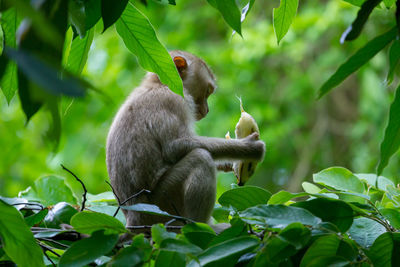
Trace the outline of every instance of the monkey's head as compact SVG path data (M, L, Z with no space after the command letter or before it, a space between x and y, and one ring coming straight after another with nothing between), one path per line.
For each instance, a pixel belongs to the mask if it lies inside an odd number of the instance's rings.
M170 53L176 66L181 78L183 82L184 91L183 92L185 97L189 96L193 99L195 106L195 115L197 121L205 117L209 111L207 100L209 96L213 93L216 87L216 81L215 77L210 69L203 60L189 53L182 51L172 51Z

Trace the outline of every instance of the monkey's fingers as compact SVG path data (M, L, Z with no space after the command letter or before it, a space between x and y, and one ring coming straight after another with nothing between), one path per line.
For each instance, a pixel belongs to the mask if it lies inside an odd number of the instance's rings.
M232 172L233 170L233 164L231 163L223 163L221 164L217 164L217 170L219 171L228 172Z

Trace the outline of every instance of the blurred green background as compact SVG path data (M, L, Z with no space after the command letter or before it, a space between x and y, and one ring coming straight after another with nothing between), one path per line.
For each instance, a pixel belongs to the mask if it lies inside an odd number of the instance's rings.
M218 12L204 1L179 0L174 7L149 1L147 7L135 2L151 21L161 41L169 49L179 49L188 51L202 57L212 68L218 79L218 90L209 98L210 112L206 118L196 124L198 134L223 138L228 130L233 134L235 126L240 116L239 102L236 96L242 97L245 110L252 115L259 124L261 135L267 146L265 158L248 184L263 186L272 192L285 188L291 191L300 191L302 181L311 179L312 174L330 166L343 166L355 172L374 172L379 158L379 148L387 121L389 108L396 80L391 87L384 84L388 68L387 53L380 53L358 72L321 100L316 100L316 90L346 59L369 40L388 29L393 21L394 10L380 9L375 10L360 37L355 41L340 45L340 36L356 16L358 8L343 1L302 1L295 19L289 32L278 47L272 25L272 8L279 6L279 1L256 1L242 28L243 38L231 31ZM47 174L56 174L67 178L69 184L78 192L82 187L60 167L61 162L84 181L90 193L99 193L110 189L105 182L108 178L105 162L105 142L108 129L119 106L133 89L140 83L145 71L139 67L136 59L125 47L113 27L101 34L101 21L96 28L96 33L83 76L104 92L110 99L92 91L83 99L62 99L62 139L58 150L54 152L44 135L51 121L47 112L38 112L27 125L16 95L8 106L4 95L0 94L0 195L13 197L32 184L35 179ZM399 183L400 159L397 153L383 173L391 179ZM237 180L233 174L219 174L218 179L219 194Z

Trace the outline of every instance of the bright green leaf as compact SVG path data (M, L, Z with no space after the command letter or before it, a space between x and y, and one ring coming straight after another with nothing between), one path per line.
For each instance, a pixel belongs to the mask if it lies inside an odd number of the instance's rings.
M250 224L254 224L267 225L270 227L283 228L290 224L295 222L299 222L306 225L314 226L318 225L321 221L321 219L315 216L308 211L304 209L290 206L278 205L260 205L246 209L239 214L242 220Z
M360 49L338 68L338 70L323 84L319 90L319 94L318 98L320 98L327 93L333 88L340 84L343 81L351 74L357 70L366 63L387 45L396 37L397 33L397 28L395 27L390 30L384 34L380 35L369 42L363 47Z
M151 235L154 242L159 245L164 239L174 238L176 237L176 233L172 232L168 232L163 224L154 224L151 229Z
M396 90L395 97L393 102L390 107L389 121L386 128L384 138L381 144L380 153L380 160L379 164L377 168L377 175L381 174L383 170L387 165L391 156L399 149L400 145L400 115L399 117L400 111L400 85Z
M389 9L396 1L397 0L383 0L383 1L385 5L385 7Z
M106 234L123 233L127 232L123 224L117 219L111 216L101 213L87 211L83 211L75 215L71 218L71 224L76 231L83 233L90 234L96 231L104 229Z
M394 40L390 48L389 53L389 71L386 79L388 84L391 84L393 80L395 71L399 61L400 61L400 40Z
M374 266L385 267L400 266L399 250L400 246L400 233L396 233L386 232L378 237L375 241L370 249L366 253L369 258L374 265Z
M92 42L93 40L94 33L94 29L90 29L87 33L84 38L78 38L80 37L75 38L72 42L70 51L68 57L66 68L68 71L76 75L79 75L82 71L86 63L88 57L88 53Z
M332 187L338 190L350 191L352 192L363 193L364 189L363 183L354 175L348 170L344 168L340 167L332 167L323 170L320 172L313 175L313 182L318 183L328 186Z
M118 235L105 235L102 231L98 231L93 233L91 237L80 240L73 243L65 252L61 257L59 263L59 267L77 267L84 266L98 258L106 254L112 250L116 244L118 240Z
M131 52L137 56L140 64L145 70L156 73L159 77L161 82L165 84L174 92L180 95L183 95L183 88L182 81L174 64L171 57L166 49L159 41L152 26L146 17L135 7L129 2L120 19L116 23L116 30L123 40L126 46Z
M288 201L294 198L307 196L310 194L306 193L291 193L283 190L281 191L280 191L271 196L271 197L268 202L268 204L274 205L277 204L284 204Z
M311 183L307 182L303 182L302 185L303 188L305 192L306 192L310 194L316 194L320 193L321 190L322 189L317 186Z
M19 266L44 266L42 250L36 242L29 228L26 224L20 212L16 209L0 200L0 235L4 250L8 257Z
M271 193L266 190L259 187L253 186L244 186L229 190L223 193L218 200L219 203L224 206L232 206L239 211L245 210L247 208L261 204L266 204L271 196Z
M391 185L394 186L394 183L390 180L387 178L383 176L378 176L375 174L367 174L362 173L358 174L353 174L356 176L361 180L365 180L368 184L369 185L376 188L376 187L381 190L386 191L386 187L387 185Z
M37 196L43 203L46 206L54 205L60 202L64 201L71 204L77 204L77 201L72 192L69 186L66 185L64 179L60 177L52 176L47 176L39 178L35 182L35 191Z
M388 220L393 227L400 230L400 212L398 209L388 208L383 208L385 209L380 209L380 213Z
M16 63L12 61L7 61L3 55L0 59L0 63L5 65L0 67L5 69L3 75L0 79L0 85L8 103L10 102L18 88L17 73L17 67ZM4 33L4 44L9 47L14 48L16 47L16 37L15 37L17 25L17 14L15 8L10 8L10 9L2 13L1 20L1 26Z
M287 33L294 18L296 14L299 2L298 0L282 0L280 1L280 5L278 8L274 8L273 11L273 24L278 44L279 44L282 39L286 34Z
M344 1L349 3L355 6L360 7L361 7L361 5L367 0L344 0Z

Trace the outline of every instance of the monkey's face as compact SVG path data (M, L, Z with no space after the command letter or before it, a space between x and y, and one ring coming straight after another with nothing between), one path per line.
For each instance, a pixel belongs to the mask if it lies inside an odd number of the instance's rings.
M213 93L216 87L216 83L214 75L204 61L189 53L181 51L174 51L170 53L173 57L174 62L182 79L184 87L184 95L192 97L195 107L195 119L200 120L206 116L209 111L207 100L209 96Z

